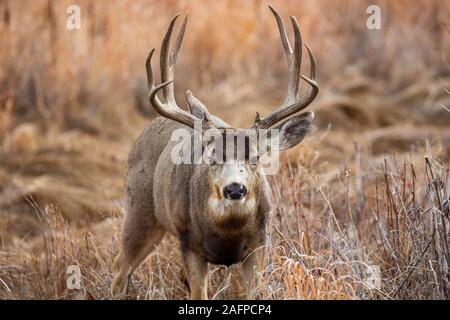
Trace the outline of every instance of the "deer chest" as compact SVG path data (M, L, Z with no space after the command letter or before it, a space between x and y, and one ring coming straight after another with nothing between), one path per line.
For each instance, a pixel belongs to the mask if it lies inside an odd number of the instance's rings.
M250 242L246 237L242 236L226 237L220 236L216 234L211 234L204 239L204 254L207 261L213 264L224 265L229 266L238 262L242 261L250 252L253 249Z

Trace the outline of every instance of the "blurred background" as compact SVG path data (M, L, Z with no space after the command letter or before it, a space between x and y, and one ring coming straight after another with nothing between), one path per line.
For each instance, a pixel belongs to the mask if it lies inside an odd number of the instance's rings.
M275 21L265 1L147 0L104 1L0 0L0 298L109 298L110 263L118 248L123 205L123 176L128 152L133 142L154 113L148 103L144 63L150 48L157 48L154 69L158 74L159 47L170 18L176 13L189 11L189 22L175 72L176 95L179 105L184 106L184 92L189 89L208 106L209 110L237 127L250 127L257 110L265 116L283 101L287 87L287 65ZM443 186L440 212L445 212L450 151L450 0L398 0L394 1L332 0L276 1L271 3L280 13L292 38L288 15L295 15L299 21L304 42L312 48L318 64L320 94L310 107L316 114L314 131L302 145L283 156L284 168L273 184L278 206L270 248L275 259L263 262L278 272L272 282L257 290L259 298L449 298L448 228L443 220L434 226L441 229L442 241L424 262L422 273L412 273L406 278L420 253L429 248L427 237L434 229L424 222L412 229L400 221L411 221L410 212L424 213L430 205L427 193L430 175L423 155L430 156L433 179L439 175ZM161 247L159 253L142 267L135 290L130 294L135 298L184 298L188 291L179 278L180 264L173 256L173 239L169 238ZM386 280L380 290L372 291L361 285L366 274L349 262L359 259L367 264L376 259ZM337 259L330 247L339 247L330 233L329 212L336 218L332 223L346 244L357 242L344 250L348 269L337 271L332 263ZM85 285L81 293L65 289L64 266L72 263L82 265ZM81 8L81 29L66 28L67 6L76 4ZM381 29L370 30L367 26L369 4L380 7ZM218 298L231 298L230 290L222 290L223 283L218 276L211 288ZM304 58L302 74L309 74L309 60ZM327 276L315 274L315 267L331 271ZM158 276L148 276L148 269L159 267ZM345 231L350 224L358 235ZM408 235L399 242L398 234ZM377 207L378 217L371 214Z

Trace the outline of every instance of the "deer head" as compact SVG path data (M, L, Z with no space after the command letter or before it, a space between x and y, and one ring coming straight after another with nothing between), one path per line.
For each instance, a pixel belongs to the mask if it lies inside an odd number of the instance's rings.
M268 152L292 148L301 142L307 133L314 118L314 112L298 113L309 105L318 94L316 63L311 49L305 44L309 57L311 69L309 78L300 74L303 44L297 18L290 16L294 34L294 47L292 48L287 36L284 24L279 14L273 7L269 6L276 19L288 66L288 85L286 98L282 104L266 117L262 117L257 113L254 123L247 129L233 128L209 113L206 107L188 90L185 95L189 112L182 110L176 103L174 93L174 67L182 42L187 22L187 14L184 18L171 50L169 46L175 23L180 14L173 17L162 42L160 58L161 80L160 85L155 85L151 64L154 49L150 51L146 63L149 94L150 103L159 115L185 125L201 136L204 165L208 166L206 167L209 182L214 191L210 204L222 215L227 208L247 208L251 212L260 172L259 159ZM277 136L277 143L269 148L260 148L263 137ZM305 95L300 97L298 93L300 78L308 83L309 87ZM160 91L164 94L162 100L157 96ZM210 139L207 135L215 137ZM202 125L196 125L200 121Z

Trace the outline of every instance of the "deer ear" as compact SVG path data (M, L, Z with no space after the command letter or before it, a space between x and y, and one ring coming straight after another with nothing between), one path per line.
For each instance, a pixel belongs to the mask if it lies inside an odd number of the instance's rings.
M296 116L292 117L283 122L277 126L272 129L278 129L279 135L279 141L278 150L285 150L293 147L300 143L304 138L308 132L311 124L314 118L314 112L306 112Z
M197 99L192 93L189 89L186 93L187 104L190 112L193 115L197 118L201 120L206 119L207 121L211 121L211 116L209 113L207 109L202 102Z

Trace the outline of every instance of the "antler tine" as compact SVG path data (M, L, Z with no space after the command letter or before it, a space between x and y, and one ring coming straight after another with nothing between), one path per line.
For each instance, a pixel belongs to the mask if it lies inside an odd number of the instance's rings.
M318 92L318 84L316 83L317 77L317 67L315 59L313 54L312 51L309 46L305 44L305 46L307 49L310 60L310 78L305 77L307 76L301 75L301 77L302 79L309 83L312 87L313 90L315 87Z
M156 94L160 88L156 87L155 88L155 84L151 62L155 50L153 47L149 53L146 60L147 85L148 86L149 94L149 99L152 104L155 108L158 113L159 113L158 109L164 109L162 103Z
M313 54L311 50L308 45L304 44L307 49L310 61L310 78L307 77L301 74L301 78L307 82L310 86L306 94L302 99L303 100L301 104L306 106L302 108L302 109L306 107L308 105L314 100L317 95L319 91L319 88L317 82L316 83L317 77L317 67L315 59Z
M296 18L292 16L290 17L294 32L294 50L292 50L286 31L283 20L276 9L269 5L269 7L276 19L282 44L285 52L289 68L288 81L288 90L285 102L285 104L289 104L295 101L298 92L299 80L300 69L302 56L302 42L301 35L298 22Z
M280 36L282 43L284 49L287 57L289 60L289 56L292 52L292 51L287 35L284 25L283 21L277 10L270 5L268 5L269 8L272 12L276 19L277 24L279 29Z
M294 102L297 97L299 85L299 81L300 71L302 59L302 42L301 35L298 22L295 17L291 16L291 20L293 27L295 39L295 43L293 55L290 56L291 61L288 61L290 70L288 78L288 91L286 100L284 104L289 104L292 102Z
M176 62L177 57L184 37L186 27L188 19L188 12L186 12L186 16L184 18L173 47L171 53L169 60L170 66L172 68L173 68Z
M170 42L173 31L173 29L177 19L182 13L177 13L171 20L168 28L162 42L161 47L160 59L161 81L162 83L173 80L174 76L174 67L178 53L180 49L184 35L186 25L187 21L187 13L185 17L184 17L182 25L179 31L173 47L169 56L169 50ZM163 93L166 103L175 104L174 85L171 83L163 88Z
M184 19L181 27L169 56L169 46L172 33L176 20L180 14L180 13L172 18L161 45L160 63L162 84L155 86L155 83L151 63L152 56L155 50L151 50L147 58L146 63L147 78L149 93L149 100L156 112L162 116L167 118L184 124L190 127L194 128L194 124L198 119L191 114L183 110L178 107L175 100L173 83L174 81L174 66L181 46L187 22L187 14ZM165 101L160 100L157 94L162 88Z
M292 50L288 39L282 19L277 11L269 4L269 8L275 16L284 50L286 54L288 65L288 86L287 95L283 103L280 107L265 118L261 118L257 117L253 126L259 128L269 128L276 124L280 121L306 108L314 99L318 93L318 86L316 82L317 74L316 62L310 49L305 43L311 63L310 79L300 74L302 58L302 49L303 45L299 25L297 19L293 16L290 17L294 33L294 50ZM298 96L299 85L300 77L306 81L310 86L305 96L300 98Z
M151 64L151 60L153 55L155 51L154 47L153 49L151 49L147 57L145 65L146 65L146 69L147 79L148 90L151 90L154 85L154 79Z

